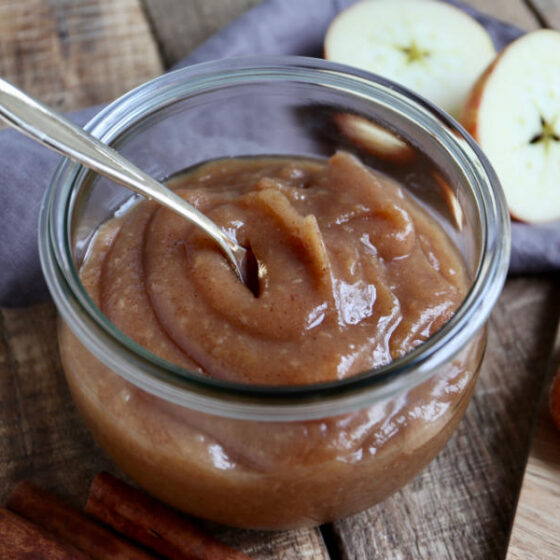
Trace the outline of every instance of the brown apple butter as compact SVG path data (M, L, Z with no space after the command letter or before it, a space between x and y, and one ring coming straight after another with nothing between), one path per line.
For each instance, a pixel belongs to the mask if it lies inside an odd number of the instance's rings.
M450 318L464 297L470 281L458 252L439 225L393 180L362 165L355 157L341 151L325 161L280 157L225 159L209 162L170 181L170 186L253 252L258 263L258 288L252 291L240 283L214 244L182 218L146 200L100 227L81 270L82 282L94 301L114 324L137 343L166 360L209 376L251 384L298 385L340 379L390 362L424 342ZM61 352L70 387L95 436L119 465L146 489L183 510L221 522L248 527L281 528L319 524L367 507L396 490L424 466L444 445L466 407L483 350L482 334L428 381L392 399L351 414L304 422L254 422L228 419L189 410L143 392L100 364L63 324L61 331Z

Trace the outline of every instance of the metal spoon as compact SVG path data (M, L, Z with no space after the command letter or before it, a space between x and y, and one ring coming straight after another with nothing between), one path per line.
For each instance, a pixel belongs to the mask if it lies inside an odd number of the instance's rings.
M219 245L241 282L249 287L248 251L235 242L211 220L168 188L155 180L117 152L52 109L0 78L0 115L12 126L45 146L70 158L124 186L131 190L157 202L179 214L204 231Z

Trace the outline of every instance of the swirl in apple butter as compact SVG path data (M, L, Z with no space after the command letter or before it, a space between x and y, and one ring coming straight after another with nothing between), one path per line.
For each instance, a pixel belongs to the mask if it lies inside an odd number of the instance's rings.
M240 243L251 248L259 264L258 292L256 296L236 279L222 255L204 235L178 215L145 201L104 227L118 232L103 259L89 257L81 271L86 290L95 295L101 309L118 328L149 350L167 360L214 377L256 384L291 385L336 380L390 362L424 341L447 321L464 297L467 281L463 264L441 228L391 180L366 168L350 154L339 152L326 163L282 158L228 159L208 163L172 182L178 193L209 216ZM100 267L98 275L90 269Z

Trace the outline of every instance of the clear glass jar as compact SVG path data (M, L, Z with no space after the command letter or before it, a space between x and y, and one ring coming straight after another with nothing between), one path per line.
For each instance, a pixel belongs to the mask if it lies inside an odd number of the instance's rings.
M175 71L141 86L105 108L85 128L160 180L201 162L218 157L267 154L328 156L341 147L358 155L366 163L396 177L443 227L461 252L471 279L471 287L456 314L424 344L389 365L335 382L291 387L251 386L217 380L169 364L140 347L111 324L84 290L77 273L92 237L99 225L126 207L130 192L66 160L61 163L44 198L40 220L40 252L43 270L60 315L60 350L66 377L75 400L96 439L122 470L153 495L191 514L239 527L279 529L320 524L367 508L403 486L441 450L459 422L472 393L486 343L485 323L505 281L509 252L509 220L502 191L492 169L476 144L453 119L409 92L381 78L342 65L297 57L263 57L213 62ZM339 113L358 115L396 134L416 150L422 164L413 168L376 158L344 136L331 117Z

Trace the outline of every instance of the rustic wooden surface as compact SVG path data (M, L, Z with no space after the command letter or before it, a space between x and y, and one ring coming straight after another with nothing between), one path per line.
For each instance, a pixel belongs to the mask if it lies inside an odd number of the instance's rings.
M474 398L455 436L437 459L404 489L379 506L320 530L270 534L212 527L213 531L257 559L338 558L361 560L373 558L494 559L504 556L523 473L538 399L560 309L559 277L511 277L491 318L488 350ZM68 110L108 100L156 75L241 11L255 4L258 0L120 0L116 3L109 0L5 0L0 3L0 74L60 109ZM100 469L116 470L93 441L71 402L62 374L56 346L54 309L51 303L23 309L0 309L0 504L18 479L29 478L78 505L83 500L90 478ZM526 29L560 25L560 2L548 0L497 0L471 0L469 4Z
M547 368L546 381L543 385L539 415L524 475L509 542L506 560L557 560L560 556L560 443L558 429L554 424L549 410L550 398L550 386L555 375L560 375L560 323L557 329L553 350Z
M233 19L260 2L260 0L191 0L184 2L173 0L144 0L148 17L158 41L166 65L170 66L182 58L197 46Z
M530 4L533 6L534 12L537 16L542 26L553 28L560 29L560 2L557 0L530 0Z
M532 3L535 0L529 0L525 1L521 0L466 0L465 3L487 14L491 15L509 23L516 25L522 29L529 31L540 27L541 14L533 8ZM551 0L553 3L557 0Z
M68 110L109 101L163 71L160 55L142 6L135 0L81 0L77 3L70 0L1 0L0 5L0 75L59 110Z

